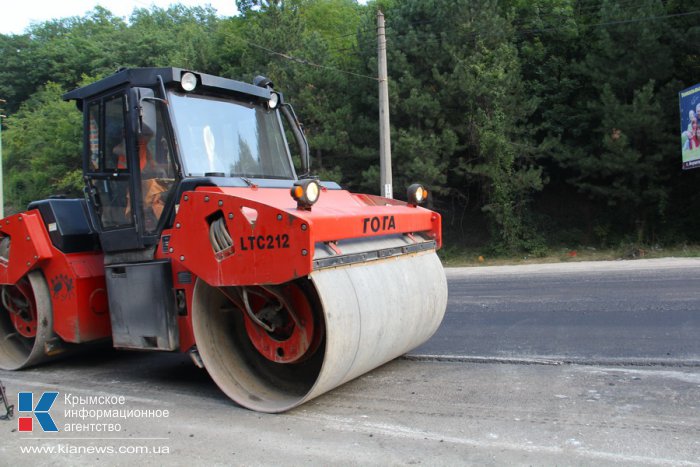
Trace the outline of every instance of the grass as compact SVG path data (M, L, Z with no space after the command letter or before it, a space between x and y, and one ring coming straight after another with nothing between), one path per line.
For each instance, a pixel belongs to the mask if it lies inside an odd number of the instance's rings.
M447 246L438 252L444 265L448 267L510 265L552 263L585 261L626 260L674 257L700 257L700 245L683 245L664 247L654 246L623 245L616 248L599 248L587 247L565 248L550 248L544 254L535 256L525 254L516 256L497 256L489 255L486 250L482 251L475 249L467 249L454 246Z

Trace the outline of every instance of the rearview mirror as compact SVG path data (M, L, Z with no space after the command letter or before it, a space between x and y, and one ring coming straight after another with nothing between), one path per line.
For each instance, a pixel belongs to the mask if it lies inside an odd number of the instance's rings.
M303 132L301 125L291 105L285 103L279 108L289 124L293 133L301 154L301 173L300 178L304 178L310 174L310 153L308 143Z
M145 135L154 135L157 125L157 116L156 101L163 101L159 98L156 98L153 90L149 88L135 88L138 101L139 122L138 133Z

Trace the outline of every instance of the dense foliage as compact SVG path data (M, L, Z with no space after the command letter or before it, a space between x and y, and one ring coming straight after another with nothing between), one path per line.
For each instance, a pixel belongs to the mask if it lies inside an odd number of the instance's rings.
M676 243L700 241L700 190L696 190L700 171L680 171L678 91L696 83L700 11L671 0L378 0L359 5L355 0L236 0L240 15L222 19L209 7L135 9L127 21L98 6L84 17L65 18L33 25L22 35L0 35L0 97L5 98L3 131L6 210L19 211L30 201L59 192L80 195L80 116L73 106L60 100L61 93L102 77L124 66L177 66L249 81L258 74L269 76L302 118L311 145L315 172L355 190L378 192L378 142L376 10L382 9L387 21L394 184L399 197L403 187L417 180L431 187L433 207L443 213L448 242L464 246L488 245L496 251L537 253L552 245L605 245L626 240L641 243Z

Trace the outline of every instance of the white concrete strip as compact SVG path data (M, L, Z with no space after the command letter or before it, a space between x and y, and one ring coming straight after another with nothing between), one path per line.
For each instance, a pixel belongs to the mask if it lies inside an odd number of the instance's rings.
M469 363L502 364L527 365L570 365L593 366L626 366L643 367L647 366L662 367L700 367L700 360L689 358L681 359L645 358L641 357L635 358L595 358L553 355L549 356L517 357L519 356L508 357L464 355L450 354L424 354L411 352L399 358L406 360L413 361Z
M650 270L679 269L700 269L700 258L660 258L656 259L621 260L615 261L585 261L533 264L493 266L449 267L445 268L447 277L500 275L558 274L590 272L635 271Z
M492 363L509 364L538 365L560 365L565 363L559 360L545 358L507 357L491 357L471 356L451 354L439 355L441 354L416 354L410 353L400 357L405 360L422 361L457 362L458 363Z

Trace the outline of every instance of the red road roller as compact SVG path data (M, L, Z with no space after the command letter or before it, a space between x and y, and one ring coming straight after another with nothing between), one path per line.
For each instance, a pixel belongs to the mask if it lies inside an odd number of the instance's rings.
M125 68L99 81L63 95L83 112L84 132L83 170L85 186L83 199L51 198L30 203L26 211L0 220L0 369L19 370L80 348L81 344L110 340L114 348L189 352L195 363L206 369L222 391L241 406L264 412L284 412L425 343L440 325L446 308L447 290L445 274L435 251L441 246L441 217L422 206L428 193L420 184L409 187L407 202L343 190L339 185L309 176L309 149L295 112L267 78L257 77L252 84L176 68ZM299 175L293 163L292 152L299 155Z

